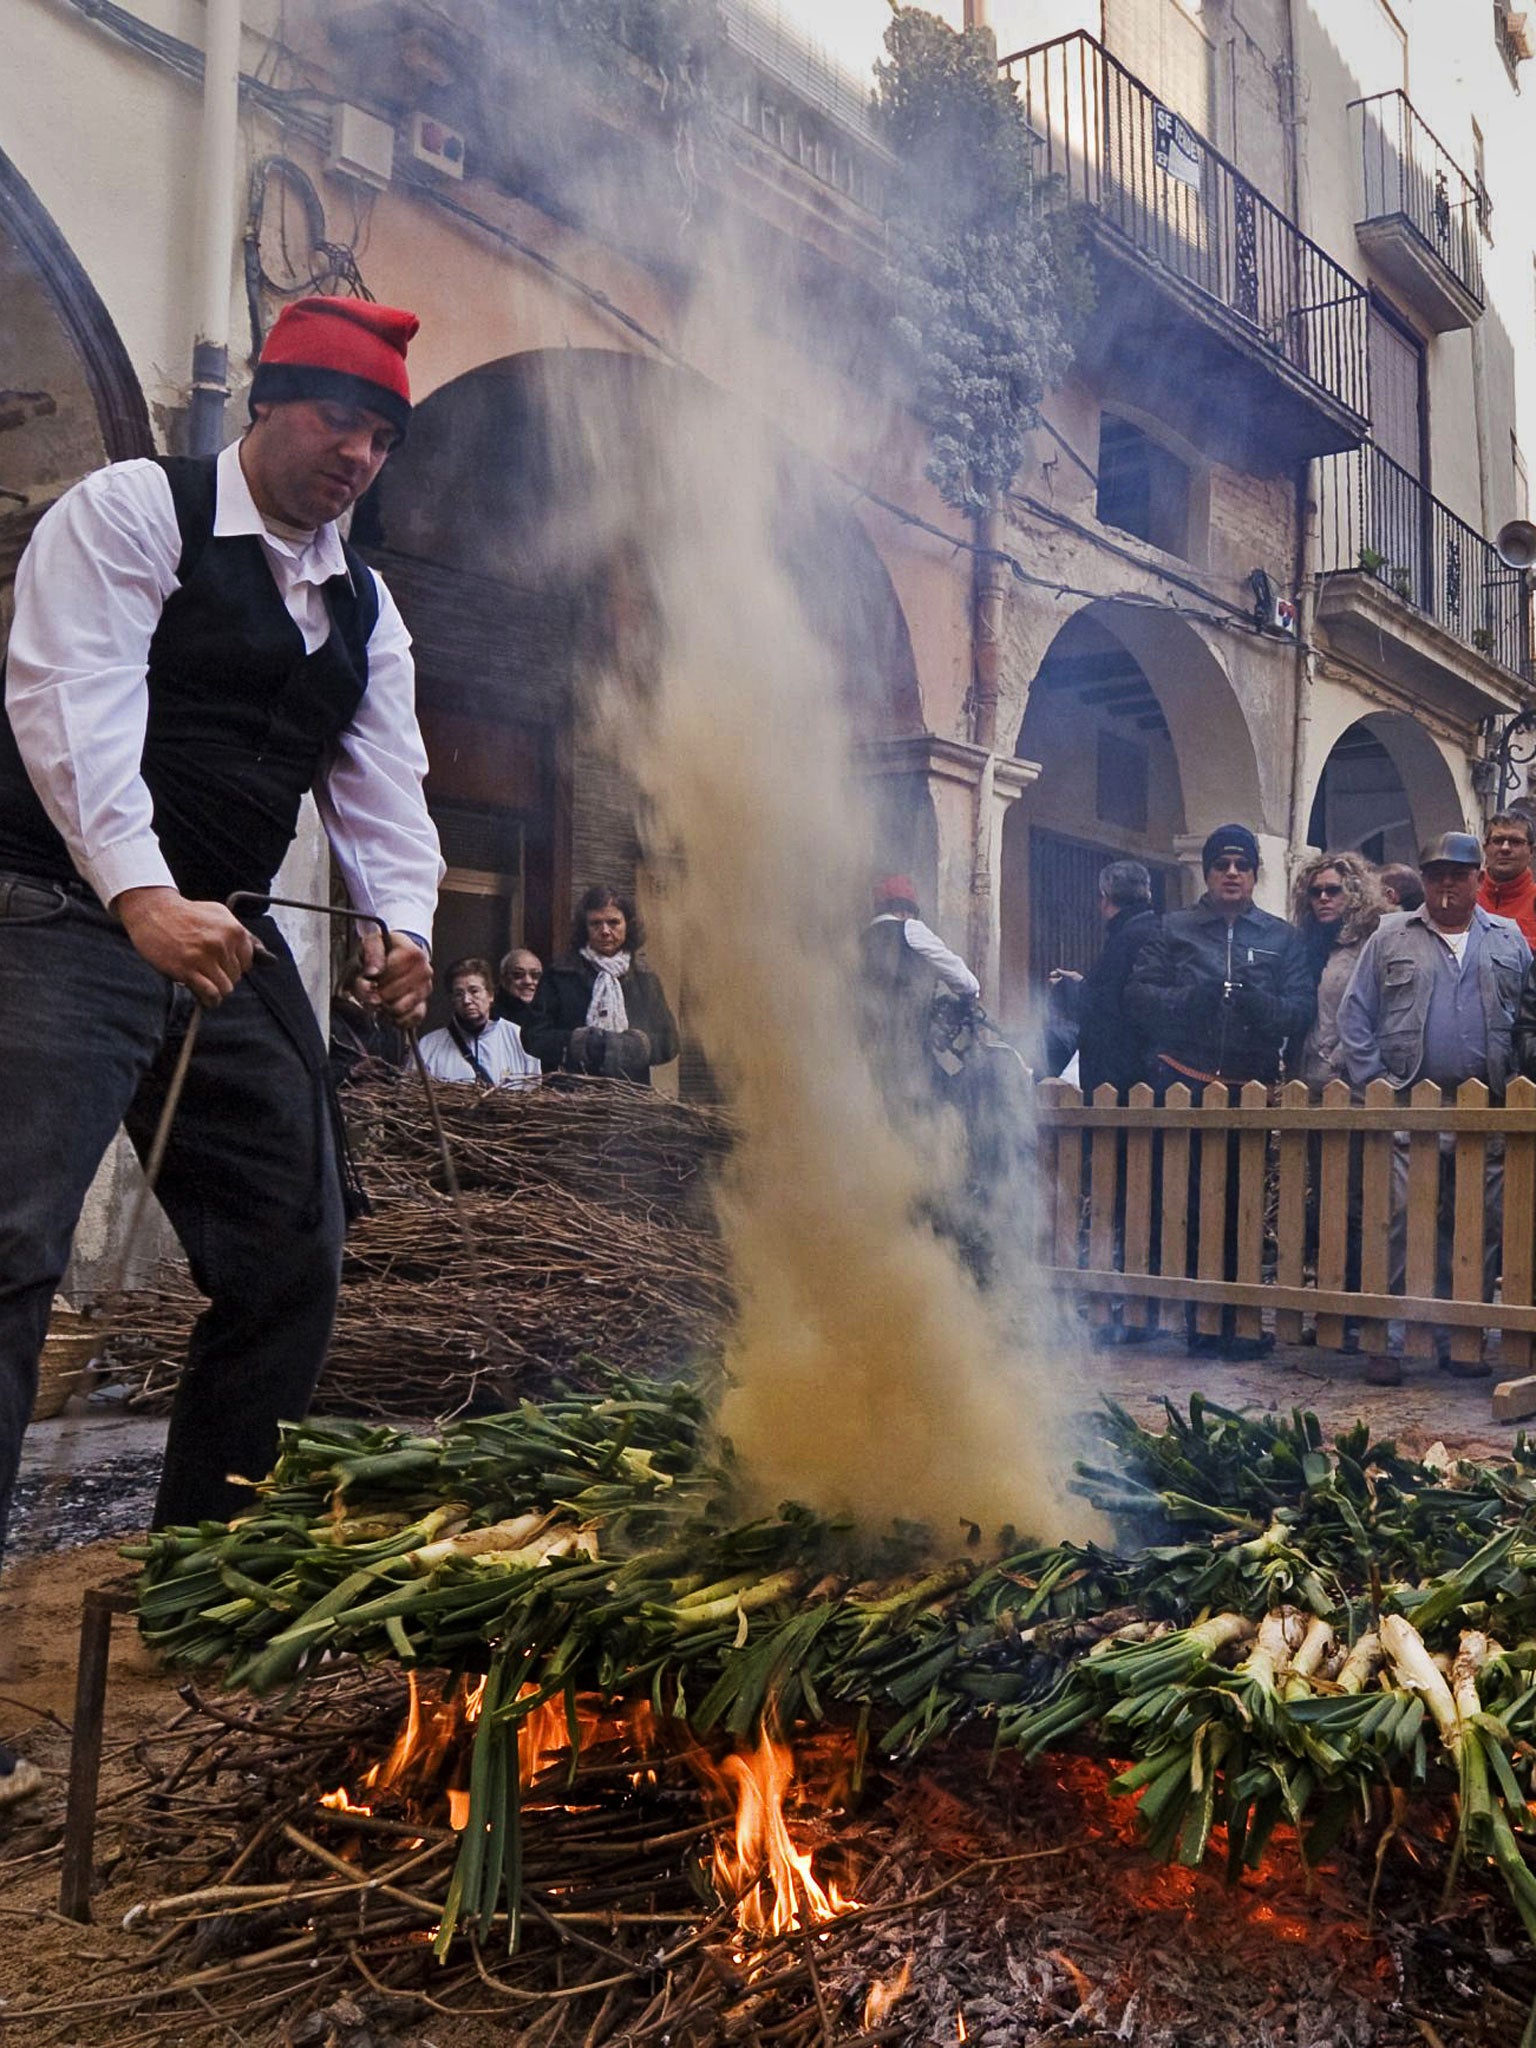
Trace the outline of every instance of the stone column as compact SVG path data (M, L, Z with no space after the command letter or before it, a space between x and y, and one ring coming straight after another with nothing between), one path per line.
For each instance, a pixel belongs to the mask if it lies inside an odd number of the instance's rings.
M926 919L950 947L962 955L981 981L984 1002L991 1006L997 1002L1000 941L1000 892L1003 818L1011 805L1040 774L1040 764L994 753L969 743L917 734L863 748L860 763L880 775L921 775L926 783L937 829L936 900L922 905Z

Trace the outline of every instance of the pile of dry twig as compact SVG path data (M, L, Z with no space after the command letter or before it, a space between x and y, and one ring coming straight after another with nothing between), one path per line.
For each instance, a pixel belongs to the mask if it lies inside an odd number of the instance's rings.
M1044 1771L957 1742L913 1772L872 1767L861 1785L852 1783L853 1741L832 1734L799 1761L806 1777L796 1834L856 1904L816 1930L744 1936L710 1872L710 1839L721 1819L686 1752L639 1748L633 1724L586 1736L574 1778L566 1754L546 1758L526 1793L518 1947L510 1954L504 1915L482 1946L460 1936L442 1963L431 1950L455 1854L455 1838L430 1805L400 1806L361 1787L363 1769L385 1755L406 1702L399 1674L341 1665L285 1705L209 1701L187 1686L178 1724L140 1743L138 1779L102 1815L97 1920L124 1923L115 1977L39 1986L13 2001L6 2017L42 2048L115 2038L165 2048L210 2043L461 2046L494 2022L528 2048L908 2045L965 2039L984 2048L1240 2048L1507 2044L1518 2032L1520 2002L1489 1960L1497 1922L1487 1902L1446 1910L1413 1865L1410 1813L1381 1891L1387 1922L1368 1925L1363 1871L1306 1872L1289 1840L1239 1886L1154 1864L1134 1849L1131 1802L1109 1796L1101 1766L1066 1758ZM341 1783L372 1811L334 1811L318 1795Z
M444 1413L464 1406L484 1381L494 1399L543 1390L552 1379L597 1384L593 1361L627 1372L652 1373L716 1355L733 1308L709 1193L710 1173L730 1148L730 1127L721 1110L673 1102L647 1089L601 1080L522 1091L441 1087L443 1116L476 1246L471 1255L447 1190L423 1096L409 1082L349 1091L349 1123L373 1210L349 1232L339 1319L315 1408L385 1417ZM108 1371L130 1383L136 1406L161 1403L173 1388L201 1299L183 1272L169 1271L124 1306L107 1357Z

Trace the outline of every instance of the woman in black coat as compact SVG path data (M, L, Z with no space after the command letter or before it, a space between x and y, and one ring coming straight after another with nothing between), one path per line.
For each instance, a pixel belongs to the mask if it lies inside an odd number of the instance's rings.
M645 932L631 899L605 884L587 890L576 910L571 957L546 969L522 1033L524 1045L550 1070L613 1076L648 1086L653 1067L671 1062L678 1054L677 1028L658 978L638 960Z

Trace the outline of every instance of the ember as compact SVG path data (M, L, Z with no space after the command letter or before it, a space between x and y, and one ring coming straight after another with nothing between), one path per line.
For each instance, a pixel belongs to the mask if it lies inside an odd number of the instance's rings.
M546 1755L522 1813L523 1938L509 1957L504 1914L492 1939L433 1960L434 1935L459 1846L446 1826L313 1802L315 1783L358 1787L397 1746L411 1700L396 1674L347 1666L322 1672L283 1707L204 1705L189 1686L183 1725L152 1744L104 1813L100 1936L124 1913L149 1969L98 1995L148 2039L267 2042L262 2015L281 2015L297 2039L308 2018L358 2008L377 2040L417 2023L435 2040L450 2014L509 2017L520 2040L582 2042L706 2048L763 2037L796 2048L873 2033L908 2048L967 2035L978 2047L1044 2036L1157 2048L1251 2048L1259 2013L1276 2043L1370 2041L1373 2048L1423 2048L1405 2002L1461 2048L1508 2048L1516 1998L1535 1989L1499 1903L1477 1893L1447 1916L1437 1878L1392 1855L1380 1893L1386 1925L1368 1925L1369 1855L1308 1874L1292 1834L1276 1837L1261 1869L1232 1890L1208 1872L1176 1869L1180 1897L1149 1907L1146 1885L1164 1873L1119 1839L1131 1801L1109 1790L1109 1766L1067 1758L1047 1773L958 1738L911 1771L872 1766L852 1807L832 1817L853 1747L842 1731L796 1744L786 1826L830 1900L827 1866L858 1869L859 1905L817 1925L751 1936L749 1967L729 1906L701 1906L699 1877L721 1828L692 1756L614 1723L584 1733L572 1781L568 1756ZM68 1992L24 1989L9 2009L18 2030L68 2024ZM1287 1962L1305 1937L1310 1965L1298 1980ZM423 1726L435 1688L425 1676L417 1684Z

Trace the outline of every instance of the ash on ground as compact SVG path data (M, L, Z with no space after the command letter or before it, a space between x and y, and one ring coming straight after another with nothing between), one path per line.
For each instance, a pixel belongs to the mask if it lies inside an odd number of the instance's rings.
M81 1469L52 1472L43 1463L23 1472L17 1484L5 1554L8 1565L26 1558L63 1552L108 1539L128 1540L150 1527L162 1458L159 1448L124 1452Z

